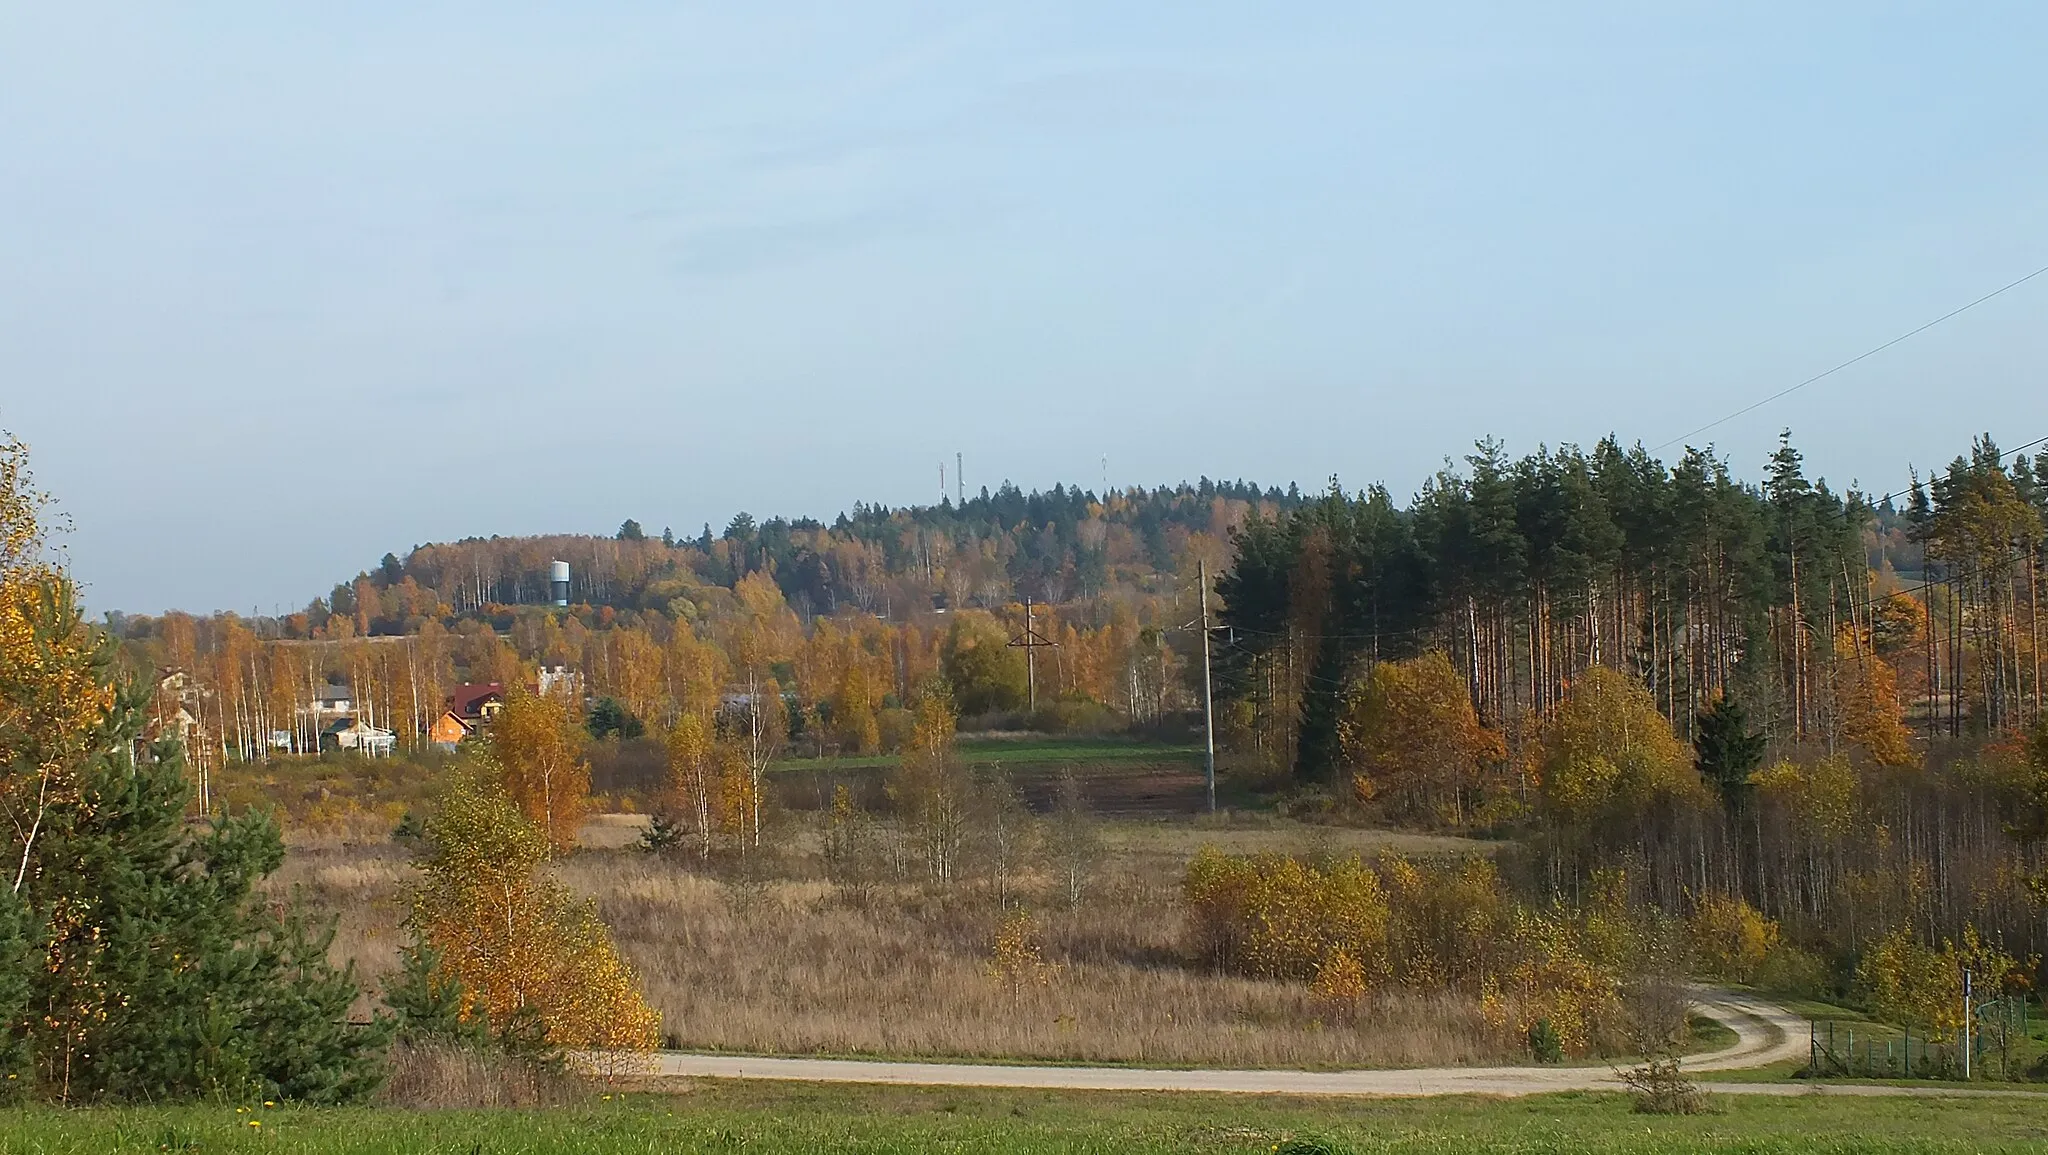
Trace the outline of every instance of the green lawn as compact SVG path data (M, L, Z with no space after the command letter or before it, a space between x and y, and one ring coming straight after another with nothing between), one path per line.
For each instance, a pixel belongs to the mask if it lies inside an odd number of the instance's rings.
M375 1109L328 1111L219 1107L61 1111L39 1108L0 1112L0 1152L77 1153L110 1151L524 1153L858 1152L862 1153L985 1152L999 1154L1204 1152L1270 1155L1277 1150L1454 1155L1464 1152L1566 1153L2037 1152L2048 1139L2048 1098L1963 1100L1727 1097L1707 1117L1671 1118L1633 1115L1625 1098L1611 1095L1561 1095L1527 1099L1350 1100L714 1083L676 1096L639 1095L546 1111L496 1113Z

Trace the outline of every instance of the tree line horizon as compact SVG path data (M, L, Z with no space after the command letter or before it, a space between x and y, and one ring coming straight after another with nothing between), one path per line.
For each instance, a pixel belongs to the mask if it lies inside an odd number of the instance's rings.
M517 662L561 661L584 668L596 693L653 705L651 687L626 685L619 655L589 639L624 630L667 648L679 623L704 636L728 633L733 619L788 613L785 633L809 635L819 620L879 619L892 628L955 633L944 615L980 610L972 633L1015 632L1017 603L1028 597L1046 608L1050 629L1127 634L1093 660L1123 671L1073 671L1077 655L1053 652L1053 698L1080 693L1131 714L1137 698L1159 699L1158 710L1189 709L1198 637L1187 627L1200 563L1216 578L1218 690L1230 734L1311 780L1328 775L1338 687L1356 662L1438 648L1453 654L1490 726L1513 730L1517 714L1548 709L1573 670L1604 663L1641 674L1681 730L1749 655L1770 651L1785 674L1771 683L1765 724L1802 738L1835 724L1818 681L1843 624L1857 625L1909 696L1944 695L1943 733L2018 721L2019 701L2039 698L2034 639L2009 637L2037 598L2039 559L2024 565L2027 540L2038 553L2048 454L2005 462L1988 435L1925 482L1916 476L1905 507L1808 479L1788 433L1757 483L1740 481L1713 451L1690 449L1670 466L1609 436L1588 453L1569 445L1510 460L1497 440L1480 441L1459 470L1449 462L1402 508L1377 484L1354 494L1211 480L1097 496L1078 487L1026 493L1007 482L962 504L890 508L859 503L832 523L737 515L721 535L651 537L630 520L615 534L475 538L417 546L282 617L107 614L108 629L154 665L196 670L204 657L276 640L336 642L334 658L304 657L297 685L325 677L391 681L390 660L339 655L361 638L421 637L430 647L432 694L413 687L383 715L397 720L415 695L432 711L450 680L501 681ZM286 685L294 680L239 652L215 682ZM916 660L895 654L873 697L909 702ZM551 612L548 565L559 557L574 567L573 606ZM482 652L484 629L511 643L516 661ZM1907 661L1900 646L1915 631L1936 636ZM1971 645L1997 655L1969 667ZM785 665L780 688L807 678ZM1904 598L1920 603L1920 623L1910 623Z

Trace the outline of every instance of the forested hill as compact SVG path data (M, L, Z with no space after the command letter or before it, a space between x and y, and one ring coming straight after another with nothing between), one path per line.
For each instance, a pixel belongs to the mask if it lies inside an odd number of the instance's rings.
M1146 590L1158 575L1191 568L1198 554L1216 568L1226 564L1229 532L1253 515L1271 519L1303 505L1301 490L1203 478L1176 486L1097 493L1065 485L1027 493L1010 482L955 503L894 508L859 502L829 524L813 519L735 515L720 533L707 524L694 534L628 521L612 536L558 535L477 538L418 546L402 558L395 554L274 625L278 633L295 637L412 633L429 617L501 616L514 607L547 602L550 563L559 558L572 566L571 602L582 607L650 611L689 621L750 574L767 573L802 618L848 610L899 616L940 606L998 606L1026 597L1056 604L1126 586Z
M1444 654L1483 719L1516 746L1592 667L1616 669L1642 682L1686 739L1705 703L1733 694L1750 702L1769 736L1902 749L1901 708L1919 733L2007 732L2041 710L2039 599L2048 533L2048 455L2006 455L1985 437L1896 507L1809 477L1788 440L1751 482L1711 453L1690 450L1669 464L1607 437L1588 451L1569 446L1512 459L1490 440L1399 505L1383 487L1315 493L1212 482L1098 495L1062 486L1029 495L1010 485L963 503L899 509L860 505L832 522L734 517L721 533L649 534L630 520L611 536L503 537L418 546L280 619L113 616L108 623L136 668L188 673L204 723L236 757L293 723L295 704L325 680L346 684L409 744L457 683L526 681L538 665L568 665L638 717L664 724L700 682L775 680L796 716L860 716L910 701L924 678L943 672L969 714L998 714L1032 702L1026 660L1009 642L1028 629L1058 646L1039 659L1036 700L1094 708L1135 724L1184 713L1200 703L1199 566L1211 574L1219 739L1233 756L1312 779L1336 773L1341 710L1361 679L1384 659ZM549 566L558 558L574 567L568 608L548 607ZM849 748L874 745L862 727Z

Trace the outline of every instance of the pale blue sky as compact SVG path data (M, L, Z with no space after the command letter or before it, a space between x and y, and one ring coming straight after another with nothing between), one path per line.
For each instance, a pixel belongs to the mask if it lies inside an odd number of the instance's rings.
M414 542L476 534L722 525L735 510L829 516L857 499L901 504L935 497L938 462L964 450L969 485L1067 481L1156 484L1207 475L1413 488L1445 457L1492 433L1517 450L1616 433L1654 445L1879 343L2048 262L2048 6L2033 4L898 4L0 4L0 424L32 443L40 478L76 523L67 547L94 609L289 607ZM1987 428L2011 444L2048 434L2046 277L1711 435L1753 477L1779 426L1792 425L1815 473L1889 489Z

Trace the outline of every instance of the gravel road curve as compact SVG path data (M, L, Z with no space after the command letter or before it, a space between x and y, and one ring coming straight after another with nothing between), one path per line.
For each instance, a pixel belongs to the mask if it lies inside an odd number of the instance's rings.
M1335 1071L1160 1069L1133 1067L1038 1066L872 1060L757 1057L661 1051L654 1057L658 1076L702 1077L942 1086L1131 1091L1177 1091L1354 1096L1524 1095L1576 1090L1616 1090L1622 1084L1613 1070L1605 1067L1469 1067ZM1754 1068L1805 1057L1808 1027L1804 1019L1754 996L1703 988L1695 994L1697 1009L1730 1027L1738 1037L1728 1048L1687 1058L1684 1069L1699 1072ZM1758 1084L1712 1084L1716 1092L1797 1094L1820 1093L1818 1085ZM1902 1087L1826 1087L1826 1093L1912 1093Z

